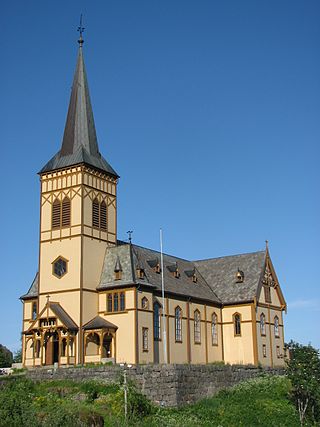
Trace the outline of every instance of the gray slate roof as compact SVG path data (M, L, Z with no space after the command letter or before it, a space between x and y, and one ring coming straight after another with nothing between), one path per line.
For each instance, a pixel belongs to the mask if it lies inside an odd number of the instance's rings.
M83 163L108 173L118 178L117 173L101 155L99 151L92 108L83 56L82 47L80 47L78 57L72 88L69 106L63 138L61 149L41 170L40 174L58 169Z
M119 328L115 325L99 316L97 316L91 320L83 326L84 331L85 330L102 329L106 328L111 329L117 329Z
M38 272L37 272L33 281L28 291L25 295L21 296L20 299L23 300L35 298L39 297L38 296Z
M216 292L219 297L225 304L229 303L253 300L256 295L264 269L266 257L266 251L257 252L204 260L195 261L194 263L205 279L210 287ZM236 274L239 268L244 274L244 281L241 283L237 283Z
M49 306L50 308L68 329L71 330L77 331L78 330L78 326L76 324L69 315L62 307L59 303L51 302L49 302Z
M164 270L165 290L178 295L210 301L220 304L227 304L251 301L257 296L266 261L266 251L261 251L250 253L203 260L191 261L164 254ZM160 260L160 252L138 246L118 242L118 246L107 248L100 281L97 290L105 290L135 284L141 284L153 290L161 290L161 274L156 273L153 268ZM38 297L38 272L28 292L20 299L29 299ZM243 283L237 283L236 275L239 268L245 274ZM136 276L136 268L144 268L145 278L141 279ZM115 270L121 264L121 280L115 280ZM172 276L177 267L180 274L179 279ZM193 272L197 277L197 284L192 281Z
M97 290L108 289L124 286L130 284L139 284L150 287L155 290L161 290L161 274L155 272L148 261L160 261L160 252L134 245L126 244L122 244L115 247L108 248L106 252L100 283ZM164 271L165 291L187 297L191 297L219 303L221 302L212 288L208 285L195 266L193 262L165 254L164 255ZM121 280L114 280L114 268L119 257L122 268L122 276ZM167 267L176 265L180 273L179 279L174 277ZM193 270L195 267L198 280L195 284L185 271ZM145 275L145 279L136 278L136 271L137 267L144 269Z

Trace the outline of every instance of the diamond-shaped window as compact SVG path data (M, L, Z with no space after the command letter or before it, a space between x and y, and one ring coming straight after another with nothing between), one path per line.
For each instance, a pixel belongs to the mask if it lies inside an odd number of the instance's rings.
M58 257L53 263L53 273L56 277L60 278L64 276L67 272L67 260L61 257Z

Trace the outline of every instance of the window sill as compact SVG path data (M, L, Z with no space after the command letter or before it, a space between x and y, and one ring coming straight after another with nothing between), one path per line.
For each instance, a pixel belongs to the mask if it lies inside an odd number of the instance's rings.
M120 311L105 312L102 314L107 315L122 314L128 313L128 311L126 310L121 311L119 310Z

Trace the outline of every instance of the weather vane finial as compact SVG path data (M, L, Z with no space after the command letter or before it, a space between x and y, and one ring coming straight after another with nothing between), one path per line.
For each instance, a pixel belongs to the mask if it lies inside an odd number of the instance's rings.
M131 245L132 240L132 236L133 232L134 231L131 230L127 231L128 236L129 234L129 242Z
M80 34L80 38L79 36L78 42L80 46L81 48L84 42L83 37L82 39L82 35L85 29L82 25L82 13L80 16L80 24L77 30Z

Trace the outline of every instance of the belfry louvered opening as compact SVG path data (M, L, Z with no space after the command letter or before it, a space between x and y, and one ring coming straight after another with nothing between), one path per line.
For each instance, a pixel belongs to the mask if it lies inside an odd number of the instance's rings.
M62 219L61 221L62 227L70 226L71 222L71 202L69 198L67 197L65 197L62 202Z
M97 198L95 198L92 203L92 226L98 228L99 228L100 222L100 217L99 213L100 209L100 206L99 202Z
M52 228L60 228L61 212L61 204L60 200L56 199L53 204L52 207Z
M107 228L107 210L106 203L103 201L102 200L100 207L100 227L102 230L106 230Z
M96 228L98 228L104 231L108 230L107 229L107 206L105 202L106 201L99 202L97 198L95 198L92 203L92 226Z
M71 202L69 198L65 197L62 202L58 199L55 200L52 206L52 228L55 229L63 227L67 227L71 225Z

